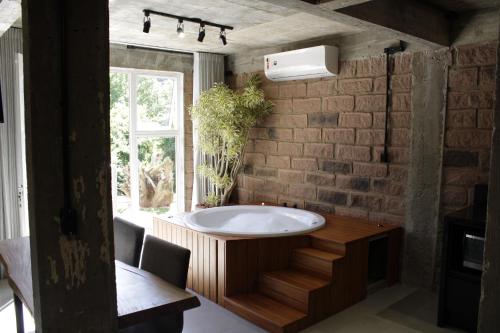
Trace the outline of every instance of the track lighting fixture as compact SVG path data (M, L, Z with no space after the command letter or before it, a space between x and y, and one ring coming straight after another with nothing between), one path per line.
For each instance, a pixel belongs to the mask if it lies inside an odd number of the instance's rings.
M222 42L223 45L226 45L227 43L225 28L221 28L220 32L220 36L219 37Z
M183 38L185 37L184 28L183 20L181 19L178 20L177 29L177 33L179 38Z
M203 42L203 41L205 37L205 25L202 23L200 23L198 39L197 38L198 42Z
M145 13L144 20L143 32L148 34L151 26L151 20L149 14L150 13Z

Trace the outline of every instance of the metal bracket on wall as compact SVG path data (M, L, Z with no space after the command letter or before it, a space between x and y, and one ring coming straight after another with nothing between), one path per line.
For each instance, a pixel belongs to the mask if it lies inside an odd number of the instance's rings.
M392 111L392 93L391 80L394 68L393 63L393 55L397 53L402 52L406 49L406 42L400 41L398 46L389 47L384 49L384 52L386 56L386 71L387 75L386 84L386 110L385 121L384 144L384 149L382 153L380 158L381 162L387 163L389 162L388 149L389 127L389 116Z

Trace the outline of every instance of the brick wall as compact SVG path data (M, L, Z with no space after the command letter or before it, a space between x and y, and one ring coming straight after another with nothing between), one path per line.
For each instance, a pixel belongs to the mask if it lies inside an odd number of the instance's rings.
M443 171L442 204L444 211L456 210L465 206L472 204L472 193L474 184L481 183L487 183L490 158L491 139L495 89L496 43L471 45L455 48L452 53L453 64L449 71L448 90L448 103L445 136Z
M394 110L390 120L392 124L389 146L390 164L380 163L380 154L383 150L384 134L386 81L385 58L379 57L341 62L341 74L334 78L276 83L265 80L263 87L267 95L275 104L274 113L252 130L246 151L244 172L240 174L235 196L239 203L258 202L262 201L299 206L309 210L337 213L341 215L358 216L380 221L402 222L404 214L404 199L409 149L411 110L411 55L403 54L396 57L393 81L393 100ZM249 74L242 73L229 78L229 84L235 88L241 88Z

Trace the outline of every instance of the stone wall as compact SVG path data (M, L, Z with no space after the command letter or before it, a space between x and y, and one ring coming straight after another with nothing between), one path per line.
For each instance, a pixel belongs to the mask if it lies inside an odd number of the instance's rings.
M392 82L394 94L393 99L394 111L391 115L391 127L389 139L390 164L380 162L380 155L383 150L384 136L386 88L386 68L385 57L373 57L365 59L342 61L340 76L332 78L277 83L265 80L263 86L267 97L275 104L274 113L252 130L246 151L244 172L240 176L236 196L240 203L265 201L280 204L296 205L305 209L366 218L377 221L403 222L405 206L404 198L408 164L411 115L411 54L401 54L395 58L395 74ZM235 88L241 88L249 74L238 74L229 78L228 83Z
M448 99L443 168L443 179L442 202L444 212L461 208L472 204L473 196L473 186L478 183L487 183L489 170L494 102L495 97L496 43L487 43L458 47L452 50L451 54L453 62L449 72L448 87Z

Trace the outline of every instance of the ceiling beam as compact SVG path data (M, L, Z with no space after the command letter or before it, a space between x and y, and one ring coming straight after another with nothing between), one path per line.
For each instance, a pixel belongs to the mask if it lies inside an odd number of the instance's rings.
M320 5L324 8L335 10L341 8L347 7L364 3L368 2L373 0L301 0L303 1L312 4L316 5Z
M366 1L347 7L332 7L333 2L316 5L299 0L260 0L279 6L303 12L357 28L364 31L370 31L386 35L388 39L399 39L411 43L415 43L424 47L433 48L447 47L451 44L450 37L451 25L446 12L433 6L416 1L404 0L380 0ZM345 0L344 4L352 4L352 2Z

